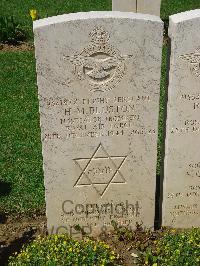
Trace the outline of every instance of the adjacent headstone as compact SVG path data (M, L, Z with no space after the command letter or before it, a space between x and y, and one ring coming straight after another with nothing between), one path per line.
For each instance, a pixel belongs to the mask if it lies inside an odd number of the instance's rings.
M151 14L153 15L160 16L161 0L137 0L137 12L140 13Z
M68 232L72 235L77 234L76 225L88 234L95 235L111 228L111 221L134 228L137 222L149 228L154 226L157 141L159 102L160 74L161 61L163 22L155 16L130 13L114 12L91 12L65 15L45 19L34 22L34 27L37 67L37 78L39 94L42 139L46 196L48 227L50 233Z
M170 21L169 33L171 40L171 60L169 82L168 111L167 125L166 144L165 171L163 209L163 225L179 228L186 228L194 226L200 227L200 134L200 44L200 10L195 10L171 16Z
M137 8L136 3L137 0L112 0L112 10L115 11L132 12L137 12Z
M153 15L160 16L160 14L161 0L112 0L112 10L115 11L119 11L132 12L149 14Z

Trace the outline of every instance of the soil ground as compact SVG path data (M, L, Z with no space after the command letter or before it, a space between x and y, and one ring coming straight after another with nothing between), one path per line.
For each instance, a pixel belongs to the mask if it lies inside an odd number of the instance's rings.
M34 50L34 46L33 43L20 43L16 45L6 44L0 44L0 51L30 51Z
M2 266L7 265L7 263L9 256L13 254L14 252L18 252L22 247L25 244L27 244L37 237L39 235L45 235L47 234L46 225L46 218L44 214L34 214L30 216L32 217L24 217L20 216L6 217L5 215L1 215L0 220L0 265Z

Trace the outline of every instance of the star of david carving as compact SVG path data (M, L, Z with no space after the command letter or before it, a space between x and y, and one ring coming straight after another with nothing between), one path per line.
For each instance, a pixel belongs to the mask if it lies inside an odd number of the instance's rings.
M125 161L127 156L110 156L106 150L101 143L100 143L96 150L90 158L82 158L74 159L74 161L81 171L81 173L76 182L74 187L81 187L90 186L94 188L97 193L101 196L103 196L107 190L111 185L122 184L126 184L126 181L120 170Z

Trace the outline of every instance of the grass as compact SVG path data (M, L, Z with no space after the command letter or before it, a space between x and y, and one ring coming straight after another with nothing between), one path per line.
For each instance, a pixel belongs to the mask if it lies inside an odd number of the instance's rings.
M44 201L44 191L43 182L42 163L39 119L36 80L34 52L0 52L0 95L0 104L1 108L0 117L1 124L0 125L0 172L0 210L12 212L26 212L32 209L42 208ZM5 195L1 196L3 190Z
M54 16L60 14L71 13L75 12L88 11L96 10L100 11L107 10L111 10L112 6L111 5L111 0L54 0L50 0L46 1L42 0L1 0L1 7L0 14L7 15L14 15L23 26L30 33L28 38L33 39L32 26L32 21L29 15L29 9L36 9L41 19L50 16Z
M161 9L161 18L164 20L168 19L168 18L170 15L189 10L196 9L200 8L200 1L198 0L162 0Z
M5 16L10 15L14 16L18 22L22 24L24 29L28 32L29 36L29 40L33 40L32 23L29 13L29 9L36 9L41 19L50 16L54 16L59 14L63 14L67 13L91 11L93 10L98 11L104 11L112 9L112 0L50 0L46 1L40 0L1 0L0 13ZM162 0L161 13L161 19L167 20L169 15L184 11L193 9L200 8L200 0Z
M163 157L164 139L165 119L166 98L166 94L167 72L167 45L165 45L163 46L162 57L161 75L160 94L160 104L159 119L159 123L158 142L158 148L157 167L157 173L158 177L160 175L162 170L161 170L163 162Z
M7 212L27 212L44 207L44 193L41 148L37 94L35 67L35 61L33 52L4 52L0 51L0 94L1 92L0 105L1 109L0 116L0 195L0 210ZM32 22L29 16L29 9L36 8L42 17L65 13L81 11L98 10L111 10L111 0L60 0L56 1L52 0L44 1L39 0L35 1L27 0L2 0L2 4L0 8L0 13L7 15L14 15L27 29L30 33L30 38L32 38ZM160 112L158 152L158 162L157 173L159 176L162 160L162 152L164 128L164 99L166 83L166 59L167 49L165 45L163 49L163 58L161 88ZM191 9L200 8L200 0L162 0L161 17L166 20L170 14Z

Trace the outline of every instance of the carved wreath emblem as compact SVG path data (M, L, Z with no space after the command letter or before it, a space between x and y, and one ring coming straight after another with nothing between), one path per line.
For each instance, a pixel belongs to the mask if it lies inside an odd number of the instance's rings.
M109 33L105 31L102 27L96 27L90 34L91 40L87 47L83 49L80 53L75 54L69 58L74 66L75 73L79 80L86 80L90 86L90 91L100 91L102 92L110 90L116 86L120 82L123 77L125 73L125 60L131 56L121 55L118 49L115 48L109 43L110 39Z
M190 70L193 75L197 77L200 77L200 47L196 49L195 52L179 56L181 57L179 58L182 58L184 60L188 61L188 62L190 65Z

